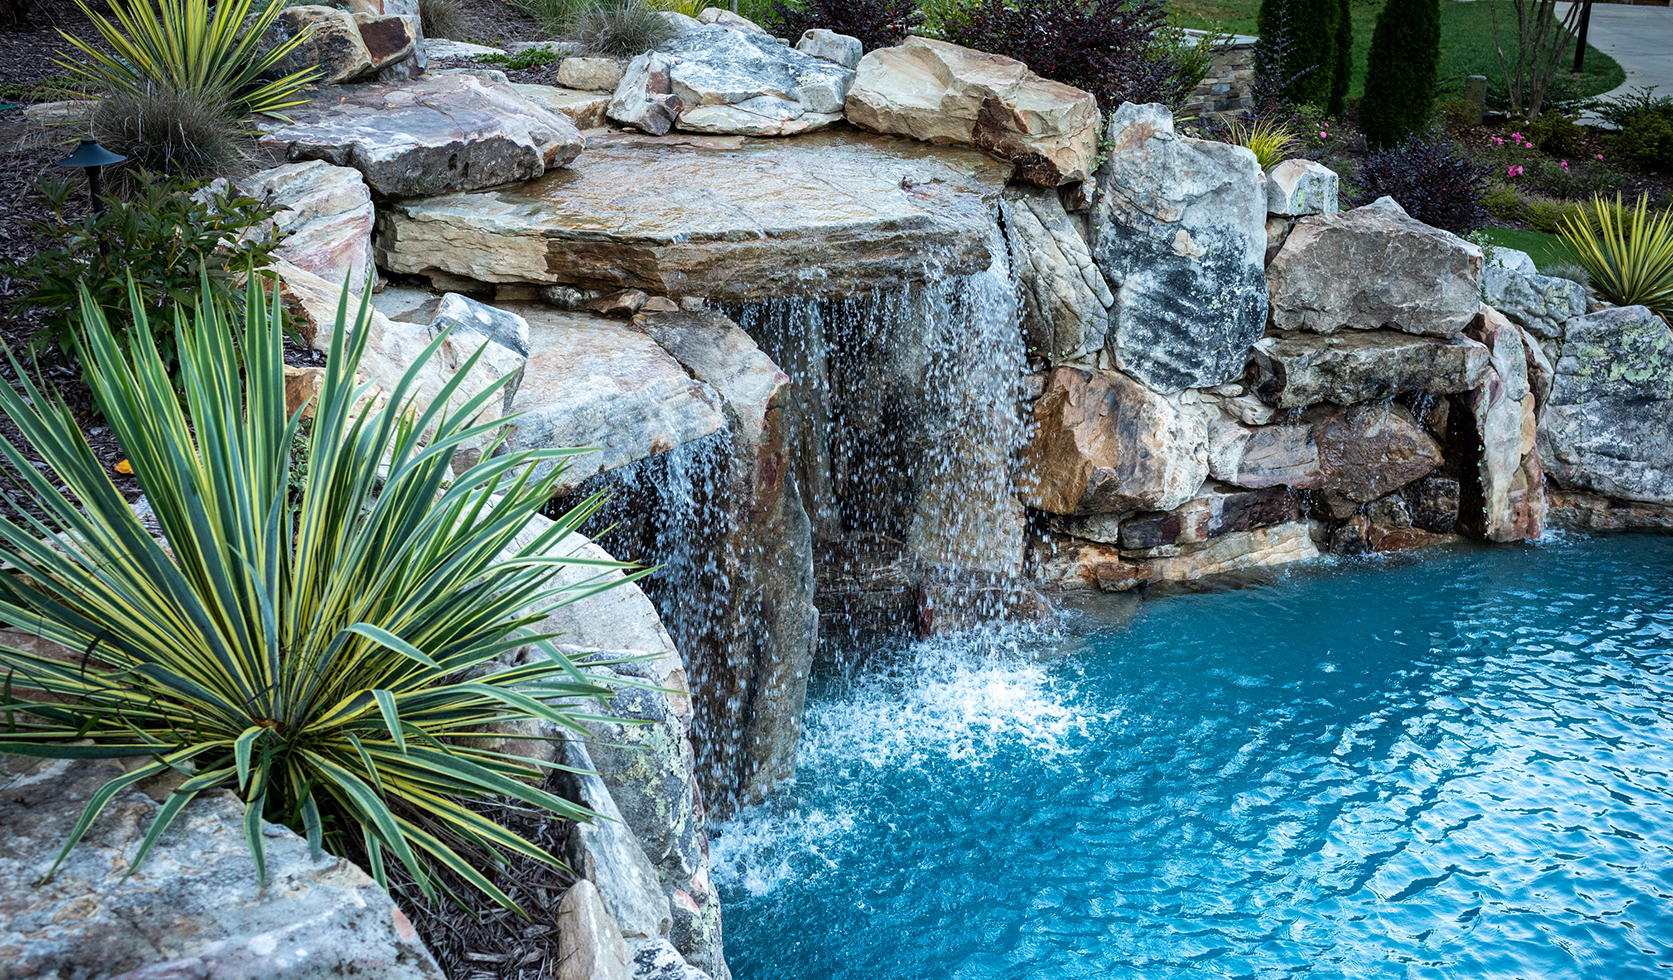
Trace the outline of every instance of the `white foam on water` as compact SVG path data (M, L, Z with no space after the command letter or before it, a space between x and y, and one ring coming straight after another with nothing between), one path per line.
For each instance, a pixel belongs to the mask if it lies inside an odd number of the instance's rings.
M805 716L796 787L713 828L711 862L717 882L759 898L786 881L837 868L843 853L874 835L851 788L884 773L918 770L933 778L946 767L982 767L1002 753L1024 751L1041 763L1078 753L1092 732L1119 714L1085 703L1069 670L1035 661L1034 653L1055 639L1038 628L1011 626L974 631L917 643L889 666L860 677L849 689L810 700Z

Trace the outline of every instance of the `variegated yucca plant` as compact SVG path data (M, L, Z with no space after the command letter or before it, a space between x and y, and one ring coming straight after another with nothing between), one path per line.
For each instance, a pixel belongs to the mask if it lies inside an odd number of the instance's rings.
M146 757L91 798L57 860L61 863L106 804L125 787L174 770L185 777L159 810L132 863L137 867L185 805L208 789L230 789L248 804L244 832L258 871L264 873L262 819L287 822L313 845L355 843L381 883L391 854L432 894L444 867L510 909L516 906L478 867L509 852L557 865L556 859L465 805L483 797L511 798L563 818L588 819L587 811L540 788L536 764L483 748L465 737L496 721L540 719L579 731L578 699L609 695L535 630L553 608L627 581L616 562L570 556L565 539L601 502L593 498L541 531L528 529L561 480L567 449L502 452L453 472L461 446L489 439L503 421L480 422L481 409L504 394L497 385L465 398L473 357L423 409L412 397L421 368L446 339L438 336L400 380L379 398L355 374L370 332L367 306L340 305L311 425L301 440L302 410L287 413L278 291L267 301L253 274L239 314L206 300L176 319L182 404L153 345L142 298L133 296L135 343L120 347L97 304L83 293L85 375L145 494L163 539L150 534L90 450L67 403L18 372L23 391L0 383L0 408L52 470L40 473L10 441L0 447L23 482L15 498L36 515L0 521L0 623L62 646L57 656L0 646L0 753L64 759ZM528 664L491 673L488 662L524 645L545 653ZM538 479L535 462L556 463Z
M1673 207L1658 214L1650 210L1648 194L1642 195L1634 206L1625 205L1619 192L1612 203L1596 195L1591 207L1564 218L1560 230L1561 240L1589 276L1591 286L1606 299L1620 306L1643 305L1673 322Z
M211 10L208 0L107 0L116 24L93 12L82 0L75 0L107 48L60 30L61 35L80 54L56 59L62 67L103 94L142 97L156 88L206 103L223 103L233 116L255 113L282 116L278 111L307 101L296 97L299 88L319 75L317 67L305 68L276 79L263 78L308 37L304 32L264 49L266 31L286 5L286 0L265 0L252 18L253 0L224 0Z

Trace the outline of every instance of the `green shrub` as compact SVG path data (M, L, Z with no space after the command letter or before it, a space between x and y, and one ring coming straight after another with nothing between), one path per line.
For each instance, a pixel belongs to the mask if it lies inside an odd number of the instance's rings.
M1353 28L1351 8L1351 0L1338 0L1338 20L1335 46L1336 60L1333 71L1332 83L1327 111L1333 117L1340 117L1344 111L1346 98L1351 83L1352 73Z
M1534 180L1538 186L1550 195L1565 200L1582 199L1618 187L1621 175L1613 168L1601 161L1555 161L1542 158L1536 166Z
M1470 101L1460 98L1455 98L1442 101L1436 105L1436 112L1442 126L1449 131L1456 131L1469 128L1477 124L1481 116L1480 108Z
M1618 192L1612 204L1597 196L1590 207L1563 220L1560 235L1578 263L1588 271L1591 286L1606 299L1618 305L1644 305L1666 318L1673 317L1673 210L1651 212L1648 195L1641 195L1634 207L1625 206Z
M654 9L641 0L599 0L579 12L568 34L585 53L623 58L630 58L654 49L674 35L675 29Z
M543 48L528 48L514 55L499 53L480 55L474 60L486 64L495 64L511 70L520 70L549 65L560 60L559 55Z
M1578 154L1583 148L1584 129L1572 118L1549 108L1538 117L1527 124L1527 137L1539 149L1547 154L1559 157Z
M1484 201L1485 207L1490 214L1505 221L1525 223L1542 232L1556 234L1565 218L1580 213L1582 209L1574 202L1558 200L1525 191L1502 182L1495 182L1488 185Z
M1673 171L1673 108L1641 111L1627 118L1612 143L1616 156L1623 158L1641 169L1653 171Z
M99 34L102 45L66 33L62 35L80 54L76 57L58 56L60 66L108 96L125 94L138 98L160 88L238 117L248 113L278 115L278 110L307 101L294 97L300 88L317 75L317 68L307 68L268 82L261 78L307 37L303 33L262 53L260 48L265 32L285 5L285 0L268 0L252 14L252 0L222 0L211 14L206 0L155 0L115 0L105 0L118 22L114 24L75 1Z
M93 794L57 859L60 863L117 791L171 770L185 774L129 860L136 868L186 804L205 791L231 790L248 806L243 831L259 876L265 876L262 820L287 823L305 835L315 851L363 848L373 876L386 885L385 858L392 854L431 898L441 868L511 909L517 906L459 851L491 862L510 852L556 866L548 853L462 804L488 795L507 797L556 816L586 820L588 812L526 781L541 771L530 761L453 741L491 723L537 719L581 730L576 718L553 701L611 694L579 672L535 627L555 606L623 581L593 579L577 587L553 584L564 565L620 566L548 554L596 508L596 497L523 542L518 539L558 486L569 450L512 451L453 472L459 445L498 428L476 422L484 406L504 396L497 384L465 400L459 389L480 351L421 413L410 399L418 378L447 335L436 337L380 402L355 380L370 330L366 301L354 316L343 293L309 437L301 493L288 484L301 411L287 418L278 293L268 306L253 279L240 316L207 299L179 324L186 407L176 398L151 342L124 351L90 295L84 298L88 382L147 494L165 541L154 541L93 455L62 397L22 379L23 393L0 384L0 407L52 469L39 474L8 440L0 448L22 475L29 502L47 515L37 527L0 522L0 619L82 655L68 661L0 646L0 752L50 758L142 757L145 761ZM531 644L545 655L526 665L490 673L495 658ZM540 480L528 473L542 459L559 464ZM39 539L52 534L75 547L45 547ZM133 328L148 341L148 319L140 314Z
M424 37L461 40L467 29L462 7L459 0L419 0L418 5L422 31Z
M1371 147L1392 147L1423 131L1430 121L1434 106L1440 49L1439 0L1389 0L1377 19L1371 40L1364 96L1359 107L1359 126Z
M37 234L50 241L25 264L8 266L7 273L34 283L22 301L43 310L46 327L36 341L37 350L68 352L74 348L81 321L83 290L124 350L132 346L137 311L130 308L129 276L141 287L153 328L145 332L157 341L165 369L177 359L173 328L176 312L190 312L206 283L209 298L224 302L236 293L236 281L246 270L267 268L275 244L270 235L256 233L276 212L253 198L206 191L199 183L141 173L130 200L111 202L104 213L72 221L64 217L64 205L77 186L69 181L42 182L40 189L53 212L52 220L31 225Z
M1606 101L1594 100L1589 107L1598 116L1617 128L1623 128L1630 119L1643 113L1673 113L1673 97L1653 95L1658 86L1638 87L1633 93Z
M1344 5L1341 0L1263 0L1257 15L1257 32L1264 42L1257 54L1260 73L1282 80L1277 84L1281 95L1287 102L1325 107L1333 105L1340 60L1338 46L1342 31L1341 21ZM1346 82L1340 86L1345 97Z

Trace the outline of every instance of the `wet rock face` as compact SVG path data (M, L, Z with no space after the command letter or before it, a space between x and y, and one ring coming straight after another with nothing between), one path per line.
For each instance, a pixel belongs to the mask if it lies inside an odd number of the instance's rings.
M277 127L258 141L264 151L293 161L318 160L359 170L376 196L396 198L432 195L529 180L574 161L586 142L569 118L533 104L507 85L465 75L429 76L409 83L339 88L332 98L293 111L294 122Z
M1027 505L1049 513L1066 515L1171 510L1192 497L1208 475L1208 413L1178 405L1119 372L1097 372L1065 367L1054 370L1046 393L1034 406L1035 433L1024 455L1024 475L1019 482L1018 494Z
M850 295L897 287L935 275L964 275L989 268L991 215L1009 174L1009 166L977 152L845 132L802 136L789 141L697 136L655 141L634 134L599 138L573 165L538 181L502 191L455 195L393 205L379 218L379 262L391 271L429 274L443 272L489 282L560 283L598 289L638 288L662 296L706 296L716 301L782 296Z
M923 141L972 145L1014 162L1018 179L1049 187L1086 180L1095 163L1100 115L1092 94L1038 77L1019 61L913 35L898 45L865 53L845 105L851 123L872 132L909 135Z
M1484 306L1468 334L1489 349L1489 369L1482 385L1460 397L1475 438L1461 445L1467 469L1472 462L1476 481L1469 496L1472 506L1461 511L1461 526L1468 531L1499 542L1535 538L1541 534L1544 506L1542 465L1535 447L1537 424L1537 401L1528 382L1528 343L1522 331L1496 310ZM1479 493L1479 512L1473 507Z
M1169 393L1233 382L1243 373L1250 346L1260 337L1267 318L1267 286L1263 270L1266 241L1266 192L1255 156L1245 148L1176 135L1171 114L1160 105L1139 106L1128 103L1111 117L1109 158L1097 173L1098 197L1091 219L1092 254L1116 294L1107 343L1119 367L1155 390Z
M1389 197L1370 204L1350 211L1304 217L1296 223L1265 273L1270 287L1272 324L1281 330L1305 330L1329 334L1345 328L1372 329L1388 326L1406 333L1449 338L1463 332L1477 313L1482 275L1481 249L1453 235L1412 219Z
M1326 401L1344 405L1416 393L1443 394L1465 391L1480 384L1488 368L1488 350L1467 338L1451 341L1411 336L1393 331L1348 332L1329 336L1297 331L1266 336L1253 346L1254 389L1267 404L1282 409L1304 407Z
M1274 487L1256 490L1209 486L1170 513L1137 515L1121 523L1118 541L1123 549L1147 549L1176 544L1198 544L1229 533L1293 522L1299 517L1295 495L1286 487Z
M1552 343L1555 377L1539 429L1540 454L1549 475L1565 490L1592 492L1621 500L1673 505L1673 337L1664 321L1642 306L1611 309L1566 321L1561 341Z
M403 912L370 877L346 860L327 856L315 863L304 840L279 825L263 824L268 883L261 887L243 835L244 807L228 792L207 793L188 804L132 877L124 877L161 804L137 789L118 793L50 881L42 881L93 792L125 771L119 761L51 761L22 776L0 775L0 816L7 833L0 862L0 976L86 978L120 975L140 980L235 976L259 980L323 980L351 975L373 975L394 980L445 980Z

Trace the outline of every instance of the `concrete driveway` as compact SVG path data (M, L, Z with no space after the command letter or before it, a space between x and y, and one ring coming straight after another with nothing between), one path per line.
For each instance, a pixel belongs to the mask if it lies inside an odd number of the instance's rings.
M1593 3L1587 38L1589 44L1613 57L1627 73L1626 83L1603 96L1607 98L1626 94L1638 88L1658 86L1657 95L1673 96L1673 7L1642 6L1608 3ZM1565 17L1571 4L1559 3L1555 7L1558 17Z

